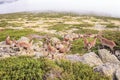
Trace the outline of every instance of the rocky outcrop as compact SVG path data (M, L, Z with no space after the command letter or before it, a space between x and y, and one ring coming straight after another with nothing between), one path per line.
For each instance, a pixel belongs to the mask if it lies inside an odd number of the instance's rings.
M80 58L79 54L73 54L75 55L71 54L70 55L66 55L65 58L71 61L77 62L75 61L80 61L81 57Z
M95 66L103 64L103 63L99 57L93 52L89 52L91 53L87 53L82 56L76 55L67 55L66 58L67 59L71 61L79 61L85 64L87 64L91 66Z
M101 73L103 75L114 77L114 74L116 70L120 68L120 64L112 63L105 63L105 64L98 66L94 68L94 71L97 72Z
M113 63L119 63L120 62L115 55L111 54L108 50L104 49L100 49L99 51L98 49L98 54L101 59L103 62L104 63L108 62Z
M20 46L16 47L18 46L8 45L4 42L6 41L2 41L1 43L0 41L0 58L3 58L13 56L26 55L31 55L29 56L34 55L33 49L28 50L23 48L24 47L18 47ZM21 41L28 43L29 41L29 39L25 37L21 37L18 41L18 42Z
M81 57L80 61L83 63L87 64L91 66L93 66L102 65L103 63L99 57L100 56L98 56L93 52L89 52L91 53L87 53Z
M94 71L101 73L102 75L111 76L112 79L114 80L116 78L119 78L120 74L118 70L120 67L120 62L115 55L110 53L110 52L105 49L100 49L102 50L98 50L98 54L100 58L103 62L104 64L94 67ZM115 75L116 75L116 76L115 77ZM118 77L118 75L119 75L119 76ZM118 80L119 80L120 79L118 79Z

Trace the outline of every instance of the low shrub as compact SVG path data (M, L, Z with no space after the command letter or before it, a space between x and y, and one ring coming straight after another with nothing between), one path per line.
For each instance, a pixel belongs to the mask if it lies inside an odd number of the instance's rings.
M56 63L59 67L63 68L64 71L62 75L62 79L60 80L110 80L110 78L103 76L102 77L99 73L95 73L92 68L87 65L83 64L79 62L80 63L76 62L75 63L71 62L62 60L61 62Z
M31 57L19 56L21 57L14 57L3 59L1 59L0 64L0 80L111 80L108 77L102 76L98 73L95 73L92 68L87 65L80 63L77 62L75 63L68 61L64 60L56 61L54 62L45 58L34 59ZM50 74L52 74L54 75L50 77Z

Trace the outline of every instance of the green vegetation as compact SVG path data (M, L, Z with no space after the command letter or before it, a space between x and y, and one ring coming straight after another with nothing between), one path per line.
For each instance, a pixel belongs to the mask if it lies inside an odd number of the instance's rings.
M95 25L87 23L83 23L81 24L74 24L70 25L73 26L69 28L75 28L79 29L83 27L93 27Z
M99 32L96 30L88 29L84 29L80 28L79 30L73 32L76 32L74 33L86 34L97 34Z
M61 31L69 29L70 25L68 24L56 24L56 25L48 27L49 30L52 30Z
M108 28L119 28L119 26L115 26L117 25L110 23L112 24L109 24L105 27Z
M22 23L8 23L7 20L3 20L1 21L0 22L0 27L6 27L10 26L15 27L21 27L22 25Z
M3 20L1 21L0 22L0 27L6 27L8 24L9 23L4 20Z
M84 47L83 39L78 39L80 40L75 40L72 44L71 53L74 54L78 53L82 55L83 54L87 52L87 48L86 50Z
M26 57L22 56L20 57L14 57L3 59L0 61L0 80L111 80L107 77L99 75L101 74L96 73L87 65L80 63L73 63L68 61L62 60L63 61L58 61L54 62L44 58L36 59L31 58L33 57ZM48 75L52 74L55 76L52 78Z
M12 23L8 23L9 26L16 27L20 27L24 24L20 23L14 23L16 22Z
M29 34L36 33L36 32L30 29L16 30L8 29L6 29L0 32L0 41L4 41L7 35L11 36L13 38L17 39L21 37L21 36L25 36Z
M71 50L71 54L73 54L80 53L78 54L82 55L88 52L88 51L85 47L84 49L84 44L83 39L80 39L73 41ZM99 44L101 43L97 40L96 45L95 47L91 48L91 51L93 51L97 53L97 49ZM87 38L89 42L94 40L93 39L93 38Z

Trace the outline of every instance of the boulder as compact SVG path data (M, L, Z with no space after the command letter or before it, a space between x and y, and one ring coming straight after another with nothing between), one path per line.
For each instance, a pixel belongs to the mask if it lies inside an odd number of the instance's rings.
M116 50L115 53L115 55L118 59L120 62L120 50Z
M95 67L94 66L94 71L97 72L101 73L103 75L114 77L114 74L116 70L120 68L120 64L112 63L105 63L105 64Z
M35 52L35 56L33 57L37 58L44 57L44 54L41 52Z
M100 49L99 51L98 49L98 54L101 59L103 62L104 63L108 62L113 63L120 63L120 62L115 55L111 54L108 50L104 49Z
M99 57L100 56L98 56L93 52L89 52L91 53L87 53L82 56L80 60L81 62L87 64L91 66L95 66L103 64L103 63Z
M29 43L30 39L26 37L22 36L24 37L22 37L18 40L16 41L20 42L24 42Z
M120 69L118 69L117 71L116 69L115 78L118 80L120 80Z
M66 55L65 58L71 61L80 61L80 57L81 58L78 54L69 54L71 55Z

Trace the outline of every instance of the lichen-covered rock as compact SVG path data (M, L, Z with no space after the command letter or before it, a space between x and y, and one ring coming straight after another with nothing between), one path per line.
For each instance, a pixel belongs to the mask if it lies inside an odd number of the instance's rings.
M80 57L81 58L78 54L69 54L71 55L66 55L65 58L71 61L80 61Z
M80 60L81 62L87 64L91 66L95 66L103 64L103 63L99 57L100 56L98 56L93 52L89 52L91 53L87 53L82 56Z
M118 80L120 80L120 69L118 69L117 71L116 69L115 78Z
M104 49L102 49L98 50L98 52L99 56L103 62L104 63L108 62L113 63L119 63L120 62L115 55L111 54L108 50Z
M116 70L120 68L120 64L112 63L105 63L105 64L98 66L94 68L94 71L97 72L101 73L103 75L109 76L113 77Z

